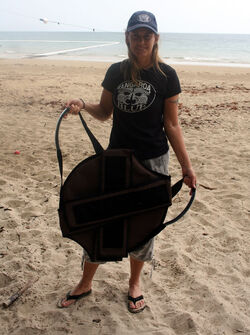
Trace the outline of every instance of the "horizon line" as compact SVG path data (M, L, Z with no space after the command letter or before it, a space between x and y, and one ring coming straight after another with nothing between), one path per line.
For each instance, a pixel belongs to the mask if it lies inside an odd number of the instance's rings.
M92 34L99 33L125 33L125 31L111 31L97 30L93 31L81 30L67 30L63 31L59 30L45 30L47 31L41 30L0 30L0 33L8 32L17 33L44 33L94 33ZM216 35L220 34L221 35L250 35L250 33L234 32L178 32L166 31L162 31L158 34L201 34L199 35L205 34Z

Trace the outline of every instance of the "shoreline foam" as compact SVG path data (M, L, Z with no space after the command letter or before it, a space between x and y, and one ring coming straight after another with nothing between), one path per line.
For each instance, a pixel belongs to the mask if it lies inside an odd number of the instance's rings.
M54 56L50 56L45 54L43 55L31 55L16 57L3 57L2 58L0 54L0 60L16 60L16 61L24 59L35 59L33 58L42 59L47 59L53 61L67 61L72 62L70 61L90 62L111 63L118 62L124 60L127 56L100 57L76 56L60 56L62 55ZM246 68L250 68L250 64L248 63L227 62L205 61L189 61L187 60L179 61L166 57L162 57L163 61L171 65L198 66L215 67Z

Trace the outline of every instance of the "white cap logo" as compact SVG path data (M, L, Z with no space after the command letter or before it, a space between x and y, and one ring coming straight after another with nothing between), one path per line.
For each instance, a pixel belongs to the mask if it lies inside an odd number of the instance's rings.
M138 21L146 23L150 22L151 20L150 16L146 14L140 14L138 17Z

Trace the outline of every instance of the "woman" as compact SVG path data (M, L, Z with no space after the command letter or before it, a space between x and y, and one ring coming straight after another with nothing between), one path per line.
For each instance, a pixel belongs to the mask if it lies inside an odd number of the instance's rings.
M174 69L162 62L158 55L158 42L159 38L156 20L152 12L140 11L133 14L129 20L125 36L128 49L128 59L122 62L111 65L107 72L102 84L103 88L99 104L90 104L81 99L74 99L67 102L66 107L70 107L70 112L77 115L82 108L95 118L101 120L109 119L113 113L113 124L110 139L109 148L129 148L135 150L136 154L146 166L163 174L168 174L168 166L169 152L168 141L169 141L181 166L185 183L191 188L195 188L196 178L184 144L183 136L178 121L178 96L181 90L178 78ZM131 272L129 281L128 300L128 310L133 313L141 312L145 307L145 302L140 287L140 275L145 261L151 260L153 256L153 246L154 240L152 239L142 247L130 253L130 266ZM81 298L91 293L92 281L99 264L91 262L86 252L84 250L83 263L83 275L77 286L64 298L59 303L58 307L67 307Z

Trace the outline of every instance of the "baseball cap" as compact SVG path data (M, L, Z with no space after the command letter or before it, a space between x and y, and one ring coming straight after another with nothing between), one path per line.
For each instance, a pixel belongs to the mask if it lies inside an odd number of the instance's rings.
M127 28L127 32L129 32L136 29L144 27L149 29L153 31L154 33L158 34L157 24L155 16L151 13L146 11L137 11L131 16L128 22Z

